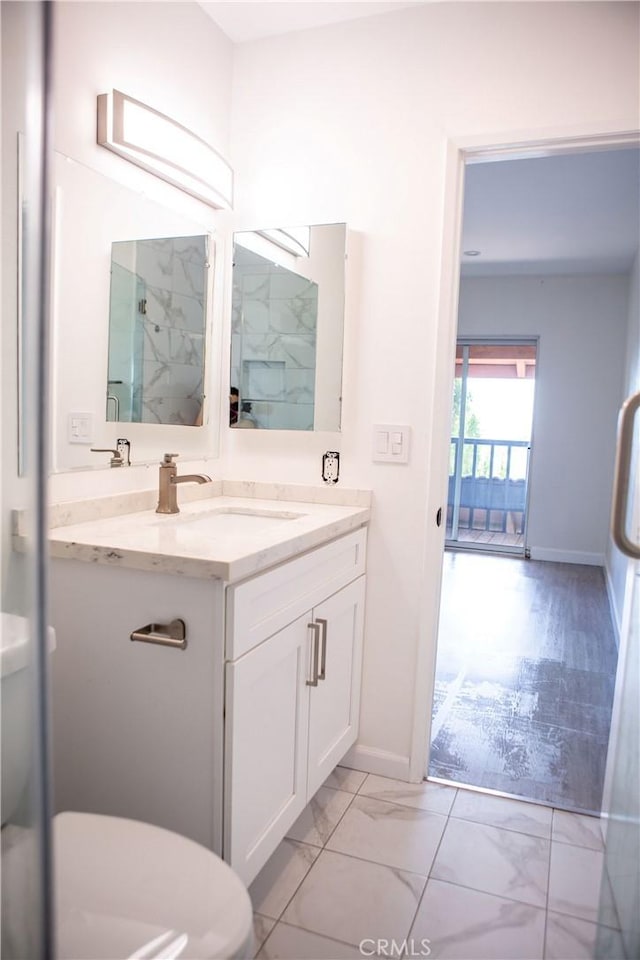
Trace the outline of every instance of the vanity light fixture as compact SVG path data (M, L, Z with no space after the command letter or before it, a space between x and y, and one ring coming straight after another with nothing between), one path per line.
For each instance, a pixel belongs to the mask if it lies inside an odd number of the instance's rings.
M219 209L232 207L233 187L233 170L216 150L181 124L141 102L115 89L109 93L97 97L97 142L101 145L211 206Z

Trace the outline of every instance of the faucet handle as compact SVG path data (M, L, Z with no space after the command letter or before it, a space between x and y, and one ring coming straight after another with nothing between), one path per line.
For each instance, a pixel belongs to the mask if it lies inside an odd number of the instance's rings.
M162 465L173 465L173 459L180 455L176 453L165 453L163 456Z
M110 461L110 467L118 467L123 465L123 457L118 449L108 448L90 448L91 452L106 452L112 454Z

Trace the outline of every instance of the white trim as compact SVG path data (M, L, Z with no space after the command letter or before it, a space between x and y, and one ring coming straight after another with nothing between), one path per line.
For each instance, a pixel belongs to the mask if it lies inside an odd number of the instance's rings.
M431 715L435 678L435 666L444 544L444 526L437 533L432 525L436 510L442 505L445 494L449 446L450 409L444 399L451 397L453 385L461 243L465 161L500 160L568 152L581 152L639 144L640 135L637 122L626 117L606 129L595 124L515 131L510 134L504 133L469 135L450 134L446 146L445 185L442 212L443 237L436 353L431 395L433 410L431 448L427 450L426 476L427 480L422 585L419 601L419 629L416 656L414 695L414 714L409 767L411 780L422 779L428 765ZM570 561L604 565L604 555L573 553Z
M453 141L448 141L446 151L445 184L443 204L442 270L439 297L437 339L431 374L424 381L431 384L430 399L433 411L433 425L425 451L424 473L427 478L427 506L424 523L421 582L414 691L414 713L410 754L409 779L414 782L425 777L429 753L431 722L431 711L435 681L437 638L445 541L445 524L435 526L435 518L440 508L445 513L447 498L450 443L451 401L455 365L464 189L464 154ZM433 637L433 644L425 643L425 637Z
M394 779L410 781L410 765L408 757L371 747L355 744L340 762L340 765L353 769ZM424 775L424 763L423 770L417 778L418 782L422 780Z
M605 559L604 554L589 552L558 549L531 546L531 559L536 560L566 563L591 565L604 567L605 563Z
M616 599L611 573L606 561L604 565L606 586L616 643L618 650L620 646L621 627L622 620Z

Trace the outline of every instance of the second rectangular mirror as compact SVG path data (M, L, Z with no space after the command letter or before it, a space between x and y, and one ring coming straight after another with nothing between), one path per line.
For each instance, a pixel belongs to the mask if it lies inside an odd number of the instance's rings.
M234 241L231 364L230 425L235 428L334 431L340 430L344 317L346 224L340 223L235 233Z

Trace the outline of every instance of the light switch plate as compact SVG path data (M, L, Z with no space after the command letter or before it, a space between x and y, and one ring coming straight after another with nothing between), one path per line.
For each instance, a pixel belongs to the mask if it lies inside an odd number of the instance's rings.
M68 433L67 438L69 443L76 444L89 444L93 443L93 414L89 412L71 412L68 416Z
M409 450L411 429L409 425L383 424L377 424L373 426L372 462L403 463L409 463Z

